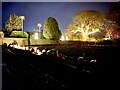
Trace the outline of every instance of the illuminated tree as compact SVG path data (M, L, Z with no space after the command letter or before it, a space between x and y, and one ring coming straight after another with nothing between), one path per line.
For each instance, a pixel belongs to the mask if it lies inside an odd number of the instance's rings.
M15 30L20 30L21 32L22 28L22 22L20 17L14 14L15 15L10 15L10 16L5 25L5 28L10 31Z
M111 39L112 35L112 31L115 29L116 25L115 23L109 20L105 19L105 16L102 14L96 11L90 10L86 11L83 11L78 13L74 16L71 24L69 25L68 26L65 31L65 35L68 36L69 40L74 40L89 41L95 41L99 39L102 39L108 37L108 39Z
M113 39L114 37L115 39L118 38L120 38L120 19L119 16L120 18L120 1L118 2L114 2L112 6L107 15L107 19L108 19L116 23L117 23L117 24L119 27L117 28L115 28L117 29L112 32Z
M115 31L116 32L118 32L115 30L119 29L120 29L120 28L117 23L107 19L104 19L102 23L103 25L104 31L100 32L103 33L105 32L105 38L108 39L115 39L117 37L113 35ZM119 33L115 33L118 35Z
M14 14L15 15L10 15L9 19L7 20L5 25L5 29L3 29L3 31L5 34L5 36L9 36L12 32L13 31L21 31L22 29L22 22L19 16L18 16Z
M74 40L74 35L75 36L79 37L75 40L89 41L91 38L89 38L90 34L92 34L96 32L99 32L99 29L102 29L101 25L102 26L100 22L101 22L101 21L104 17L105 16L100 13L96 11L90 10L87 11L83 11L76 14L73 19L71 24L67 27L65 31L66 31L66 35L69 35L67 36L71 38L69 39L73 38ZM71 37L72 35L73 37Z
M47 39L55 40L59 40L61 36L61 32L59 28L58 23L55 18L51 17L47 18L47 20L45 22L43 32L43 36Z

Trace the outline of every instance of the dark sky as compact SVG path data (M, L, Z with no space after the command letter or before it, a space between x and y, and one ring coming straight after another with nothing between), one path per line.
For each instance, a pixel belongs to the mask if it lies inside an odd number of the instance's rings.
M73 16L78 12L85 10L96 10L102 13L106 13L108 12L110 8L113 3L114 2L3 2L2 5L2 25L4 28L5 23L9 17L10 15L14 14L19 15L23 15L25 16L24 27L24 31L32 31L34 29L39 29L37 28L37 24L39 21L43 25L45 21L48 17L54 17L57 21L62 32L64 32L64 29L68 26L71 21ZM42 26L41 30L43 28Z

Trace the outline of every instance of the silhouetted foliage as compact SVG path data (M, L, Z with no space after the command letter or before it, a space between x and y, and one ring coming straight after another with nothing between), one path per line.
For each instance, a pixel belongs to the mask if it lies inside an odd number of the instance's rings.
M13 31L6 30L8 29L3 28L2 30L4 34L4 37L9 37L12 32Z
M114 2L110 10L107 15L107 18L113 21L115 21L120 27L120 17L119 19L120 15L120 2Z

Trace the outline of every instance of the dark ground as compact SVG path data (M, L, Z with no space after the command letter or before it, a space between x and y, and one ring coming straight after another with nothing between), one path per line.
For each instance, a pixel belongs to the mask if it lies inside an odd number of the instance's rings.
M63 46L59 47L55 47L55 49L60 51L64 55L70 57L63 60L62 58L61 60L55 57L41 56L37 56L27 51L25 51L14 49L3 47L2 50L2 90L27 90L25 89L37 90L66 89L74 89L74 90L83 88L83 90L87 88L92 89L98 89L106 87L108 88L112 87L116 87L119 81L119 71L120 66L119 64L120 56L119 51L120 53L120 47L105 47L91 46L87 47L69 46ZM86 62L81 62L77 64L75 63L76 58L80 56L84 56L84 60L88 61ZM90 63L89 61L91 60L94 59L98 61L95 63ZM65 61L70 61L68 60L72 60L72 62L67 62ZM74 66L76 67L71 67Z

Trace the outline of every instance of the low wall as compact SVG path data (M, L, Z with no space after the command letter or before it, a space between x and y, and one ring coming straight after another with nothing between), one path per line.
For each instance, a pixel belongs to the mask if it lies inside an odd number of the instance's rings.
M20 45L23 45L24 41L27 41L27 38L3 38L3 43L5 43L9 44L13 42L14 40L18 42L17 43Z
M14 40L17 41L18 44L21 45L28 45L28 38L3 38L3 40L2 39L0 41L3 42L2 41L4 42L3 43L7 43L7 45L8 45L14 41ZM57 44L60 43L56 40L43 40L45 39L41 40L30 39L30 45L35 45L48 44Z
M53 44L69 45L74 45L79 46L77 45L87 46L91 46L91 45L95 46L100 45L98 46L105 45L113 45L112 41L111 43L107 43L101 42L103 43L99 42L89 42L75 41L67 41L53 40L49 40L41 39L37 40L33 39L30 39L30 45L40 45ZM4 39L0 38L0 44L4 43L8 43L6 44L8 45L14 41L14 40L17 41L18 44L21 45L28 45L28 38L2 38Z

